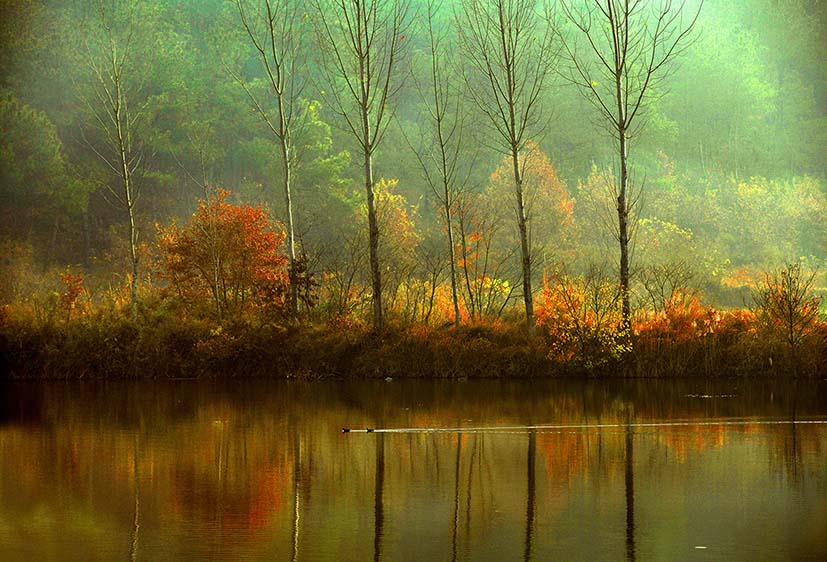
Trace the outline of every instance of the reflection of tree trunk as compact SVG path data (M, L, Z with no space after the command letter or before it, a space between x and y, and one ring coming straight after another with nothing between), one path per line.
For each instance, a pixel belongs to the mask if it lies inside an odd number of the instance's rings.
M473 439L473 443L470 456L469 467L469 473L467 486L466 509L466 536L470 538L471 526L470 528L471 512L471 506L473 475L474 463L477 453L477 435L475 434Z
M532 539L535 513L535 488L536 480L535 467L536 445L536 432L532 429L529 433L527 468L527 491L526 514L526 526L525 547L524 560L528 562L531 558Z
M227 429L226 422L222 422L220 426L221 430L218 434L214 455L217 470L216 477L218 491L216 499L216 510L215 517L218 528L223 528L224 519L224 504L227 491L226 473L227 459L225 451L228 447L227 443L226 434Z
M491 474L490 464L487 460L486 455L486 435L482 433L479 439L479 448L477 454L477 467L479 487L479 499L481 520L486 520L487 514L487 508L489 503L493 505L494 501L493 492L493 485L489 490L489 497L486 499L485 490L485 477L488 476L489 483L492 481Z
M634 510L634 482L633 459L633 434L627 420L626 432L625 471L626 524L626 553L628 562L634 562L636 558L635 545Z
M801 458L800 445L797 434L797 424L790 424L791 430L791 438L787 453L788 473L793 482L798 483L800 475L800 468Z
M452 533L452 556L451 561L456 562L457 556L457 545L458 521L460 471L462 444L462 435L459 431L457 434L457 446L455 468L455 483L454 506L454 511Z
M301 447L298 434L294 431L293 438L293 497L294 495L293 510L292 556L291 558L292 562L296 562L298 558L299 532L300 528L301 488L300 484L301 472Z
M139 481L138 452L138 437L136 433L134 438L133 447L133 462L134 484L134 510L133 531L131 549L131 554L130 561L136 562L138 555L138 546L140 522L140 504Z
M375 484L375 502L374 509L375 517L374 540L374 562L378 562L381 558L381 547L382 531L384 520L383 491L384 485L384 434L380 433L376 435L376 461Z
M799 478L800 458L800 447L797 434L797 405L800 392L799 387L799 378L794 379L793 396L793 400L791 412L791 422L790 426L791 434L791 442L789 446L785 443L787 458L787 467L788 473L794 482L798 482Z

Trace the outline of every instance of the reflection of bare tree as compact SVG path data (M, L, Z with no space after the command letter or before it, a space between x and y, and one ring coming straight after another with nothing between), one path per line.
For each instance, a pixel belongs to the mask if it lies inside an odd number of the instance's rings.
M480 451L478 457L480 478L479 479L481 504L481 510L483 518L487 519L486 506L495 504L494 488L493 484L494 480L490 458L486 453L486 435L482 434L480 438ZM485 488L485 482L482 475L485 475L489 484L488 491L488 503L486 503Z
M134 511L133 530L131 548L131 562L137 562L138 546L140 523L140 499L139 476L138 449L138 435L136 431L133 443L133 463L134 485Z
M794 385L795 390L791 410L790 418L793 423L790 426L790 433L784 444L784 456L787 473L788 478L793 482L798 483L799 479L801 465L800 444L798 437L797 427L795 423L797 416L798 397L799 395L797 378Z
M630 419L627 412L627 425L625 431L625 488L626 510L626 553L628 562L634 562L636 558L634 516L634 482L633 433L630 426Z
M459 514L459 495L460 473L461 457L462 453L463 435L460 431L457 434L457 443L455 467L454 509L452 531L452 556L451 561L456 562L457 556L457 537Z
M72 396L50 391L36 402L41 414L0 426L0 474L16 476L0 489L0 514L15 525L36 500L50 510L64 510L67 497L73 511L95 522L95 528L74 533L92 544L111 529L120 538L124 557L162 559L148 552L163 540L176 547L227 560L250 558L256 549L278 549L279 559L293 560L305 560L322 540L350 545L359 559L370 559L374 542L364 527L365 509L378 498L377 536L382 560L409 544L393 534L384 540L384 487L390 500L419 492L409 481L436 482L433 496L418 496L405 511L389 511L389 522L403 526L425 525L438 543L421 546L421 552L442 548L443 560L462 560L496 539L511 543L510 558L539 560L548 554L547 524L573 516L573 509L585 509L584 517L610 518L625 528L624 540L614 539L617 556L637 557L635 516L635 475L678 495L681 484L671 478L696 467L715 479L730 472L729 455L715 454L723 446L748 469L743 471L744 485L757 486L773 478L779 506L811 511L818 522L827 451L823 425L785 424L637 430L634 426L559 432L537 430L534 469L546 472L536 477L533 522L531 518L531 446L523 436L494 433L458 435L459 442L449 441L444 433L415 436L394 435L387 445L394 470L384 473L384 449L370 466L370 448L379 449L379 434L346 437L334 431L344 418L355 427L460 427L466 419L495 420L498 425L517 425L541 416L574 424L619 424L674 419L744 417L751 412L781 420L805 420L817 415L820 386L800 381L795 405L791 385L756 381L741 390L745 400L686 397L691 393L733 392L730 386L676 380L664 382L592 383L586 388L574 383L488 384L419 384L414 382L269 385L244 383L213 389L200 383L173 394L169 385L139 386L142 395L123 399L79 385ZM611 496L622 502L594 516L580 497L603 500ZM441 522L428 520L426 510L444 514ZM781 530L798 522L778 521ZM723 490L724 498L734 498L735 490ZM35 434L27 424L35 424L43 430ZM153 416L139 416L154 407Z
M535 513L535 490L536 478L535 469L536 447L536 430L531 430L528 435L527 482L526 524L526 530L524 560L527 562L531 559L532 541Z
M300 483L301 477L301 446L300 437L298 431L293 431L293 508L292 558L292 562L296 562L298 558L301 505L301 487Z
M440 461L439 463L440 455L440 449L439 444L436 433L432 433L430 437L431 437L431 446L428 450L432 452L436 476L437 483L439 482L440 476Z
M469 463L469 473L467 485L466 506L466 540L470 539L471 525L472 485L475 460L477 456L478 445L477 441L478 435L474 433Z
M374 561L377 562L381 559L381 543L384 518L383 494L384 488L384 434L380 433L376 435L376 469L375 476L374 513L375 517L374 526Z
M801 473L801 459L800 442L798 438L798 426L794 423L789 426L790 430L785 439L783 451L787 475L790 481L797 483L799 482Z

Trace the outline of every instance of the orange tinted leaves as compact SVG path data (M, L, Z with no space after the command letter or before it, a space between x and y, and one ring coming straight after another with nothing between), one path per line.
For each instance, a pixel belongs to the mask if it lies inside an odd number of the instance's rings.
M281 252L285 233L272 227L267 212L260 206L233 205L227 202L228 192L223 190L201 204L185 226L180 227L175 223L159 230L158 244L161 256L163 274L186 300L193 302L211 300L221 312L237 313L248 307L282 308L288 289L287 259Z

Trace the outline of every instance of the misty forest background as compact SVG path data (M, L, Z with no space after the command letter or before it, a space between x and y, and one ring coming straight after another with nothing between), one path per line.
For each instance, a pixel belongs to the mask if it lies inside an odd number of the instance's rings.
M278 114L269 79L234 2L219 0L145 0L137 3L10 0L2 3L0 78L0 304L16 303L42 319L80 317L100 308L128 314L134 261L140 314L200 315L212 319L245 314L245 305L218 301L205 280L201 300L180 276L209 277L209 272L185 270L180 242L190 232L193 246L220 212L237 209L283 257L269 265L284 269L286 211L279 140L265 118ZM674 296L722 309L750 306L767 273L798 263L805 273L825 270L827 244L827 4L816 0L705 0L694 28L645 103L645 125L630 141L632 221L631 292L633 310L655 312ZM618 173L617 144L594 105L569 81L571 65L556 35L548 43L555 52L538 97L536 117L522 146L534 298L539 300L538 321L549 323L548 301L566 299L552 285L603 298L600 287L616 285L618 262L614 187ZM331 82L317 5L308 2L295 22L301 82L294 104L292 193L300 316L318 321L347 317L356 322L371 322L371 275L362 150L336 106L344 82ZM373 156L384 314L391 322L443 324L453 322L444 194L429 183L427 171L435 143L428 95L432 66L426 2L413 2L400 34L385 125ZM511 159L472 97L459 2L446 0L433 16L433 29L441 41L449 118L462 127L453 141L456 180L449 201L461 320L521 318L524 299L519 239L510 176ZM114 52L127 98L136 256L132 257L121 175L110 152L106 91L98 87ZM573 45L582 40L558 11L559 30ZM687 26L699 8L695 0L685 2L681 22ZM255 2L245 12L253 29L262 32ZM819 272L809 288L820 291L824 284ZM546 23L538 14L537 34L543 35Z

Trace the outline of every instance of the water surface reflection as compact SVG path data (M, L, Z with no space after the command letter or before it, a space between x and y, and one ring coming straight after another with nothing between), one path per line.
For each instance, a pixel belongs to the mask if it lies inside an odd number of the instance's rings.
M293 560L640 560L824 560L827 540L827 425L788 422L827 419L825 383L654 381L612 382L491 382L290 383L226 382L6 384L0 409L0 560ZM341 427L429 428L512 427L508 430L341 434ZM581 427L519 429L546 424Z

